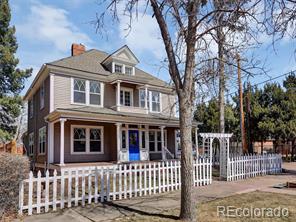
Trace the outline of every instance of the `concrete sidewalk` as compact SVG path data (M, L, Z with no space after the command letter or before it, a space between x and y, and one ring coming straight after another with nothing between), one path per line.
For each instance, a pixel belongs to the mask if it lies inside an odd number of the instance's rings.
M283 172L287 173L294 174L296 175L296 162L283 162Z
M130 216L138 213L143 214L155 215L160 214L166 214L167 211L179 208L180 200L180 191L173 191L173 192L158 194L150 196L134 198L130 200L115 201L109 204L96 204L88 205L85 207L75 207L45 214L29 216L15 221L23 221L40 222L44 221L61 222L65 222L69 221L73 222L80 221L84 222L95 221L112 221L121 218ZM296 191L292 190L271 188L272 186L289 181L296 181L296 175L284 174L280 175L271 175L253 178L245 180L229 182L223 181L213 181L212 185L196 188L195 187L193 195L197 202L201 202L225 197L236 194L251 192L256 190L289 194L296 195Z

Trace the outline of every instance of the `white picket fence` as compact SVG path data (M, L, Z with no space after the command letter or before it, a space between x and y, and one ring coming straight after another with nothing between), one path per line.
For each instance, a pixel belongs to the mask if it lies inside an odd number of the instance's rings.
M111 167L73 168L61 171L59 176L55 170L52 177L47 170L45 177L42 177L39 170L37 177L33 177L33 172L30 172L29 178L21 182L19 194L19 214L22 214L26 210L30 216L34 213L48 212L50 208L54 211L60 208L82 205L107 201L130 198L155 194L181 189L181 167L179 159L170 161L137 163L133 164L116 164ZM194 186L201 186L211 184L212 180L212 164L208 158L199 158L194 161L193 179L194 177Z
M281 155L275 154L270 154L266 155L253 155L237 156L228 158L227 175L227 181L233 181L247 178L254 177L261 175L272 174L277 174L282 172L282 159Z

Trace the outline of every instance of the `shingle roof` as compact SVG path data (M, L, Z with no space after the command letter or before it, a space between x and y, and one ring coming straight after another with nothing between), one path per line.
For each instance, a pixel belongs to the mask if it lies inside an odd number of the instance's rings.
M100 74L103 75L115 75L110 72L110 71L106 69L102 63L109 55L108 53L94 49L93 49L86 51L86 52L76 56L72 56L48 63L47 64L55 66L78 70L87 72ZM145 83L158 86L171 88L171 86L165 82L154 76L136 67L135 72L135 77L142 78Z

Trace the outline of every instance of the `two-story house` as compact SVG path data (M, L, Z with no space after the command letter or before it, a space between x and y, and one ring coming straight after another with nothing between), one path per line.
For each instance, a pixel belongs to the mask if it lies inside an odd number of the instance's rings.
M85 51L85 46L80 44L72 44L72 56L44 64L41 68L26 94L24 99L28 101L28 142L27 146L28 154L39 167L47 163L62 166L72 163L117 162L164 159L170 156L175 157L180 153L178 136L179 120L176 116L176 95L172 86L136 67L139 61L128 47L124 46L111 54L94 49Z

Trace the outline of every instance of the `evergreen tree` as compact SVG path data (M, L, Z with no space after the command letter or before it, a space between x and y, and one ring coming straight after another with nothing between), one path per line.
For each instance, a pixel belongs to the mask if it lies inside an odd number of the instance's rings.
M12 138L15 132L16 128L15 121L19 114L22 106L22 101L19 94L24 87L24 81L31 75L32 69L21 70L17 68L19 61L15 56L18 47L15 35L15 26L10 26L11 14L9 5L8 0L0 0L0 141L4 142Z

